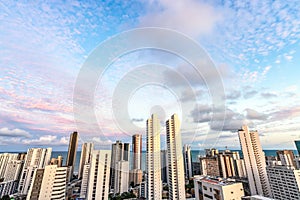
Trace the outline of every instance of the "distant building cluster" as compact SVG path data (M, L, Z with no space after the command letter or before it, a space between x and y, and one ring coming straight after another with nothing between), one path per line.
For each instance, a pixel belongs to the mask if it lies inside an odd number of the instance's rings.
M90 200L141 199L158 200L162 199L177 200L187 199L204 200L269 200L273 199L280 200L293 200L300 199L300 156L295 156L292 150L278 150L276 156L265 156L259 138L258 131L251 131L246 125L237 130L242 152L242 156L238 151L224 150L220 151L214 148L206 149L204 156L198 156L197 160L192 160L191 148L189 144L182 145L180 129L180 122L176 114L172 115L166 122L166 149L161 149L161 134L160 121L154 113L146 122L146 154L145 172L142 168L142 134L136 134L132 136L132 144L117 141L113 143L110 150L96 150L93 143L82 143L78 174L74 173L79 134L74 131L70 136L66 165L62 156L52 157L52 148L31 148L25 153L0 153L0 197L9 197L13 199L36 200L58 200L73 199ZM300 141L295 141L296 147L300 155Z

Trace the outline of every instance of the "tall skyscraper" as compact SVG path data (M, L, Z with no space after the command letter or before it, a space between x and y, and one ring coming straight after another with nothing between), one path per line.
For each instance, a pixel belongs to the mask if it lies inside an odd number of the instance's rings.
M282 165L287 166L288 166L296 168L296 165L295 158L294 154L292 150L281 150L276 152L277 154L278 160L280 160Z
M267 175L266 169L266 165L265 156L260 143L259 136L257 131L249 131L248 126L242 126L242 129L238 130L239 138L244 158L250 189L252 195L262 195L267 197L271 197L270 187Z
M125 192L128 192L129 184L129 161L119 161L116 163L115 178L114 194L121 194Z
M82 178L83 171L84 167L84 165L89 164L91 160L91 156L92 152L94 149L94 144L92 143L84 143L83 145L82 143L82 148L81 153L79 169L78 175L78 179Z
M300 170L295 170L295 168L291 166L275 166L271 167L267 167L267 172L270 184L272 195L273 193L273 198L277 200L289 200L287 199L293 200L300 199Z
M191 149L190 145L185 144L183 148L184 162L185 174L185 178L188 179L192 178L193 177L192 172L192 164L191 153Z
M50 163L50 161L52 150L51 148L44 149L40 148L30 148L32 149L28 149L27 154L22 172L18 190L20 194L27 194L32 182L32 177L36 169L41 169L43 168Z
M116 171L116 166L119 161L130 161L130 150L129 143L123 143L120 141L116 141L116 143L112 144L112 150L111 161L111 165L110 182L111 192L114 192L114 190L116 175L115 177Z
M300 155L300 140L296 141L295 142L296 147L297 149L299 157Z
M71 167L70 176L71 178L73 175L74 169L76 158L77 149L78 143L78 134L77 132L73 132L70 136L68 152L66 163L66 166Z
M161 200L162 198L162 193L161 170L160 147L160 126L158 118L156 114L152 114L151 118L148 119L146 123L146 129L147 141L146 152L147 150L146 157L146 199L151 200Z
M89 200L108 200L109 188L110 167L111 159L111 151L109 150L94 150L92 154L91 166L90 167L89 180L86 199Z
M133 159L133 168L131 169L141 169L142 152L142 135L138 134L136 134L132 136L132 143Z
M178 118L177 114L173 114L170 119L166 121L166 137L168 153L168 174L169 182L168 180L169 192L169 200L178 200L185 199L185 186L184 169L182 149L181 135L180 130L180 122Z
M67 167L59 167L56 165L49 165L42 169L36 169L32 178L32 183L27 196L27 200L33 200L31 199L40 200L51 200L55 199L60 200L64 200L66 199L67 175Z

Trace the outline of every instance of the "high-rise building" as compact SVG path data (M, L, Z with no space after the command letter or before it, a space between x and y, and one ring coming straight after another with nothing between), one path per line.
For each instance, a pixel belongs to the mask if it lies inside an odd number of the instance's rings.
M266 169L266 165L265 156L260 143L259 136L257 131L249 131L248 126L243 126L238 132L241 146L245 163L251 194L252 195L262 195L267 197L271 197L270 187L267 175Z
M69 142L68 153L66 162L66 166L71 167L70 174L68 175L72 178L74 170L75 163L76 159L77 148L78 144L78 133L76 132L72 132L74 133L71 133Z
M236 171L234 165L234 161L232 156L224 153L225 154L220 154L218 155L220 166L221 177L225 178L236 177Z
M1 153L0 156L0 179L3 178L4 178L4 174L6 170L7 165L9 162L9 161L13 160L17 160L18 156L18 154L8 153Z
M142 135L138 134L136 134L132 136L132 144L133 160L133 168L131 169L141 169L142 153Z
M297 149L299 157L300 155L300 140L296 141L295 142L296 147Z
M220 177L221 175L219 164L219 161L217 156L213 156L215 157L200 157L200 174L203 175L215 177Z
M30 148L32 149L28 149L27 154L22 172L21 177L19 184L18 191L21 194L27 194L32 182L32 178L36 169L41 169L43 168L50 163L51 154L52 152L52 148L43 149L41 148Z
M300 199L300 170L295 170L295 168L291 166L274 166L272 167L267 167L267 172L271 189L272 194L274 199L279 200L293 200Z
M176 200L185 199L185 188L184 167L184 163L182 151L182 146L180 128L180 122L178 118L177 114L173 114L170 119L166 121L166 137L168 153L168 176L169 200Z
M195 195L195 199L198 200L226 200L237 199L235 200L241 199L244 195L244 189L242 183L238 183L228 179L220 179L203 176L196 176L194 179Z
M167 154L167 150L161 150L160 158L161 160L161 179L163 183L167 183L168 181L168 172L167 168L168 164Z
M129 161L119 161L116 163L115 178L115 183L114 190L114 194L121 194L125 192L128 192L129 184Z
M53 165L57 165L58 167L62 167L63 162L63 158L60 154L57 158L51 158L50 164Z
M92 158L90 166L89 178L87 191L86 200L108 200L109 188L110 167L111 159L111 151L109 150L94 150L92 154Z
M33 180L27 196L27 200L54 200L52 199L62 200L66 199L65 194L66 196L67 176L67 167L59 167L56 165L49 165L42 169L36 169L32 179Z
M152 114L151 118L148 119L146 123L146 129L147 141L146 152L147 150L146 157L146 199L151 200L161 200L162 198L162 193L161 170L160 147L160 123L156 114Z
M276 152L277 154L278 160L282 161L281 162L281 165L287 166L291 166L295 168L296 168L296 165L295 158L294 154L292 150L281 150Z
M130 185L132 185L132 182L134 186L139 185L142 181L143 175L143 171L140 169L133 169L132 171L131 169L129 175Z
M130 161L130 147L129 143L123 143L120 141L116 141L116 143L112 144L112 149L111 162L110 167L111 165L110 182L110 186L111 192L114 192L115 180L116 182L115 178L116 168L117 162L122 161Z
M89 164L91 160L91 156L92 152L94 149L94 144L92 143L84 143L83 145L82 143L82 148L81 153L79 169L78 174L78 179L82 178L83 171L84 169L84 165Z
M85 164L83 168L82 175L81 185L80 192L80 198L81 198L85 199L87 194L89 179L90 168L91 164L89 163L90 164Z
M191 149L190 145L185 144L183 148L184 162L185 174L185 178L188 179L192 178L193 177L192 172L192 164L191 153Z
M20 176L24 162L23 160L12 160L7 163L7 164L4 175L4 179L3 182L0 183L0 197L4 196L5 195L9 195L13 194L17 192L18 183L20 178Z

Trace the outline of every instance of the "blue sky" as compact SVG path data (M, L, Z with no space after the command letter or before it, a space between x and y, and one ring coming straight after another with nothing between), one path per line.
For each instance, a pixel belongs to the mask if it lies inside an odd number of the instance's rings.
M191 0L183 1L159 0L141 1L0 1L0 100L0 150L25 150L29 147L40 146L51 146L59 151L67 149L69 133L78 128L74 121L73 110L73 93L77 76L84 62L95 48L102 42L121 32L135 28L149 27L160 27L175 30L188 36L198 42L208 54L221 74L226 96L226 114L225 125L217 135L207 136L208 133L216 128L210 120L212 104L208 88L203 84L191 84L197 95L197 101L190 102L188 91L183 87L165 88L153 85L144 86L130 94L130 102L117 101L117 107L125 104L132 122L138 129L125 132L116 122L115 118L119 112L113 110L112 102L115 89L124 77L133 83L135 79L127 74L141 64L157 63L167 65L172 69L195 80L189 66L175 56L167 53L153 50L145 50L125 55L110 66L101 79L95 92L95 111L99 127L104 131L106 137L100 137L98 133L91 131L87 122L80 125L80 142L93 141L99 146L104 146L118 139L129 142L132 134L139 133L144 134L145 122L151 112L158 112L163 121L174 112L178 112L187 126L182 131L183 142L192 144L193 149L200 149L214 146L220 148L228 147L234 149L240 148L236 130L244 123L260 132L263 147L271 149L294 148L293 140L300 139L300 95L299 91L300 35L300 6L298 1L201 1ZM144 70L145 77L153 76L153 71ZM173 89L182 94L176 99L172 91ZM162 127L162 140L164 140L164 127ZM154 78L161 76L156 73ZM215 80L213 74L210 79Z

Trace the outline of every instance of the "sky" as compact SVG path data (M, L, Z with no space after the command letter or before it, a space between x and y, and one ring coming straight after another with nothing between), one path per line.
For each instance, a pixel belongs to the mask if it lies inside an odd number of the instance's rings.
M165 145L165 122L174 113L178 113L182 124L181 132L183 143L191 144L192 149L217 148L240 149L237 130L244 124L259 132L263 149L295 149L294 140L300 140L300 67L300 6L298 1L243 1L215 0L211 1L193 0L178 1L164 0L151 0L123 1L0 1L0 145L0 151L24 151L30 147L51 147L55 150L67 150L69 134L74 131L78 131L80 135L79 144L86 142L94 142L97 148L109 148L112 142L119 140L130 143L132 134L143 134L145 143L146 121L152 113L158 113L161 123L162 149ZM157 49L142 49L119 56L109 65L97 79L92 101L89 105L96 117L97 125L87 120L78 121L73 111L74 105L73 96L78 95L76 88L78 77L84 65L101 46L106 41L110 41L117 35L133 29L141 29L146 27L155 27L181 34L198 44L203 50L204 59L199 59L199 65L205 77L200 77L196 74L192 65L175 54ZM214 95L222 95L223 110L219 108L213 101ZM222 84L218 91L210 89L210 85L220 80ZM181 43L171 38L167 42L181 48ZM87 104L88 100L84 93L79 93L83 104ZM119 43L115 48L121 48L123 44ZM215 67L218 73L212 73ZM100 55L100 60L106 59ZM135 43L134 38L129 41ZM213 65L207 64L211 60Z

